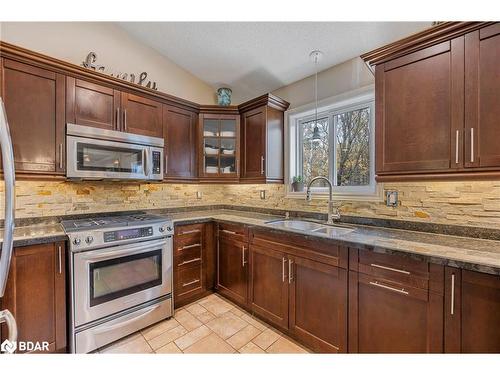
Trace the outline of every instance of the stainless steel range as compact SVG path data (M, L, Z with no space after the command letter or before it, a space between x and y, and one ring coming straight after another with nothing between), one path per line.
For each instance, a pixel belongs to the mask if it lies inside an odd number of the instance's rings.
M71 313L71 326L70 348L73 353L87 353L172 315L173 311L172 275L173 259L173 225L170 219L161 216L145 214L106 217L102 218L73 220L61 222L70 241Z

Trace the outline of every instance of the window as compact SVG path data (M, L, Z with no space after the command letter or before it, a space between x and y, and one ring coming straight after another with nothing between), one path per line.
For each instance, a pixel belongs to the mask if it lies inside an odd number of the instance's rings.
M334 191L336 195L373 197L377 194L374 176L374 104L373 91L369 90L368 94L356 96L342 102L330 100L327 104L323 102L318 110L318 122L315 121L314 109L308 108L302 110L298 109L289 114L288 119L289 131L288 148L288 171L291 189L294 176L302 176L305 186L313 177L320 176L328 177L334 186ZM322 180L314 184L314 189L318 192L328 191L328 184ZM302 192L294 192L295 195Z

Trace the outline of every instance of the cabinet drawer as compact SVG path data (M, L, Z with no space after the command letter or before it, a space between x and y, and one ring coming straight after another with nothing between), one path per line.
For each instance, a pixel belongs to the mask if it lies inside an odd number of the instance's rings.
M200 291L202 288L202 269L201 265L196 265L191 267L181 267L178 271L178 279L176 287L177 296L180 298L184 297L186 294Z
M358 269L359 273L366 274L384 280L416 288L424 289L428 289L429 285L429 264L426 262L397 255L376 253L372 251L359 250L359 260Z
M201 235L201 234L203 230L203 225L205 224L190 224L188 225L179 225L175 226L175 234L176 238L179 238L190 235L197 234Z
M175 263L177 267L183 267L197 265L201 264L202 258L202 248L200 244L194 245L188 245L183 248L181 246L180 249L176 254L175 259Z
M248 230L244 225L234 224L223 223L219 223L218 228L219 237L234 240L242 241L247 243L248 237Z

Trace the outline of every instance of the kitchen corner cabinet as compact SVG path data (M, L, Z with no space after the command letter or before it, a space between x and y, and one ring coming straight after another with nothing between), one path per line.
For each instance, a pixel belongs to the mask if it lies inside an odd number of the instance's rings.
M254 183L265 183L270 182L283 183L284 167L284 111L288 108L289 104L281 99L270 94L266 94L249 102L244 103L238 107L240 108L242 129L241 134L241 143L242 147L241 154L241 182Z
M165 180L193 180L197 178L197 160L196 156L197 142L197 113L169 105L164 105L163 110L163 124L165 164L164 177Z
M15 248L12 260L6 291L1 303L2 309L9 309L16 319L18 330L18 341L49 342L49 352L66 352L66 316L67 312L66 303L66 263L65 242L52 243Z
M1 68L0 81L1 95L4 102L12 140L16 174L39 175L43 174L56 175L64 173L65 106L65 76L50 70L9 59L3 57L0 61Z
M214 113L201 113L199 116L199 174L200 180L216 182L237 182L240 175L240 120L238 114Z
M222 295L243 307L247 307L248 301L249 256L248 252L248 239L247 228L241 225L225 224L220 223L218 226L217 259L217 269L216 290Z
M174 303L177 308L200 298L209 293L214 286L215 258L213 223L202 223L198 224L176 225L174 239L174 269L173 273L174 285Z
M103 85L68 76L66 80L66 121L75 124L100 128L110 130L115 130L148 136L163 137L162 116L163 112L162 103L145 97L122 91Z
M449 267L445 268L445 292L444 325L445 339L444 352L449 353L500 353L500 276L481 273Z
M409 43L407 52L402 47L389 56L377 57L374 50L375 66L376 114L376 172L378 181L395 181L408 179L437 178L458 178L479 176L494 177L500 175L500 153L496 141L500 136L498 96L500 89L500 78L498 61L500 54L500 23L484 25L465 25L462 34L456 31L441 35L435 41L426 39L423 49Z

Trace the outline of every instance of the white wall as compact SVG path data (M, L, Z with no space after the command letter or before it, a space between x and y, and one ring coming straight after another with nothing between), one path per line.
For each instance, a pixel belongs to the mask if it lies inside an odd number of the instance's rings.
M348 92L374 83L374 77L361 58L357 57L329 68L318 73L318 100L324 99ZM314 75L313 75L278 89L272 93L290 102L290 109L314 102Z
M116 72L136 73L136 78L143 70L149 74L147 80L156 81L159 91L202 104L215 104L216 100L213 88L201 80L152 49L140 43L134 39L122 29L112 23L100 22L1 22L0 27L0 40L13 44L75 64L80 65L91 50L97 53L99 63Z

